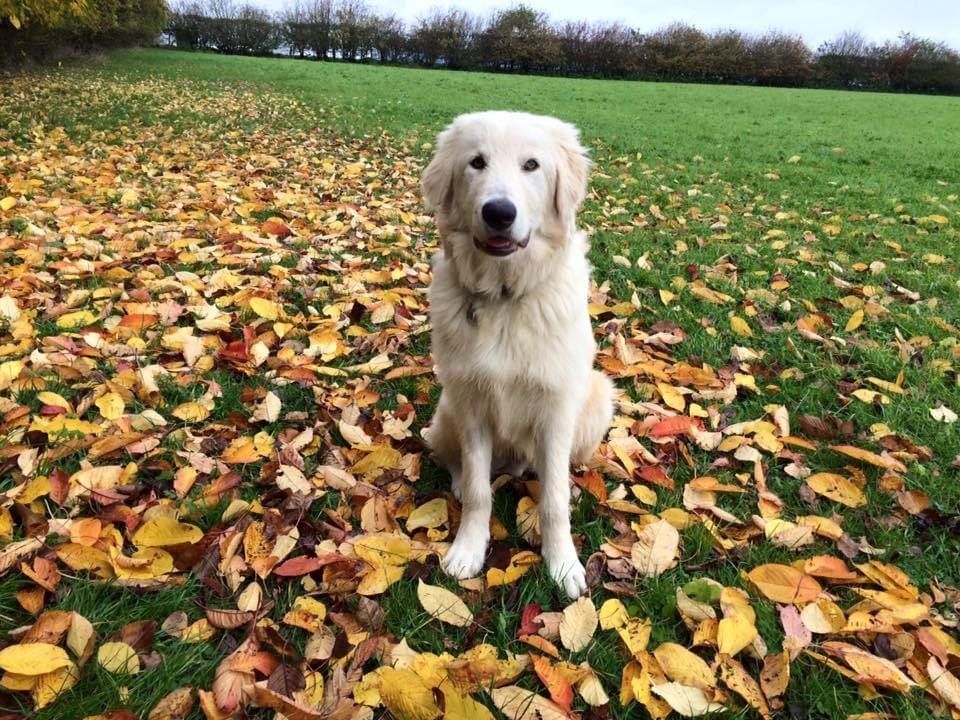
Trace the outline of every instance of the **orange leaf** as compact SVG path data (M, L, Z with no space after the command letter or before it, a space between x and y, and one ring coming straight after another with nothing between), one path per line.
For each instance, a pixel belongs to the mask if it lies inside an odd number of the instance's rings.
M573 687L563 674L553 666L547 658L539 655L531 654L530 659L536 673L548 691L552 700L566 711L570 712L573 699Z
M791 604L803 604L814 600L822 593L822 588L814 578L790 566L775 564L764 564L750 571L747 576L751 583L767 598L776 602Z

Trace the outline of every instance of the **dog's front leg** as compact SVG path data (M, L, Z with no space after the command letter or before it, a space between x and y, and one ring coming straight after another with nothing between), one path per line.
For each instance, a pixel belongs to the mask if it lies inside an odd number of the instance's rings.
M465 429L461 441L460 499L462 504L461 522L456 538L443 560L443 569L454 578L463 579L476 576L482 568L489 539L489 528L492 505L492 494L490 480L492 457L492 438L488 430L476 426Z
M580 561L571 536L570 511L569 465L574 432L573 413L561 412L555 414L548 420L537 450L537 469L541 484L540 491L539 514L543 556L553 579L562 586L569 598L577 598L587 590L585 570Z

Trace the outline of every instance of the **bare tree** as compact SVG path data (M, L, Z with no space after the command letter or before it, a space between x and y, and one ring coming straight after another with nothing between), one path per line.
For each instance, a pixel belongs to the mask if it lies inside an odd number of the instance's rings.
M407 43L404 22L394 14L380 16L373 16L372 21L372 28L370 42L371 46L376 52L379 61L383 63L396 63L400 61L406 50Z
M455 9L443 10L436 9L418 20L411 33L410 42L415 61L428 66L432 66L439 63L451 69L466 69L476 65L476 40L482 24L479 19L462 10Z
M352 61L362 60L370 52L373 29L373 13L368 5L362 0L339 0L334 12L336 45L340 56L343 60Z

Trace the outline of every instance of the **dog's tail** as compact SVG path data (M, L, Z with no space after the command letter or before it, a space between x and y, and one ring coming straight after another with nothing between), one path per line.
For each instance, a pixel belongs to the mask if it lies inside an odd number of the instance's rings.
M613 418L615 398L615 389L611 380L599 371L593 371L591 375L589 391L579 420L574 439L572 459L575 464L585 464L589 462L599 444L607 433Z

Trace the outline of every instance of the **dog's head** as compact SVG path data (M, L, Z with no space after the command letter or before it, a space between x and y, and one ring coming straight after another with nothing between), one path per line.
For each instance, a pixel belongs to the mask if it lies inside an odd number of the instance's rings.
M590 164L575 127L556 118L515 112L490 111L461 115L438 136L435 155L423 175L423 191L427 205L436 211L444 242L469 246L470 251L494 258L518 260L526 254L530 261L550 249L569 240L573 233L576 211L585 196ZM445 247L448 252L462 256L467 247Z

